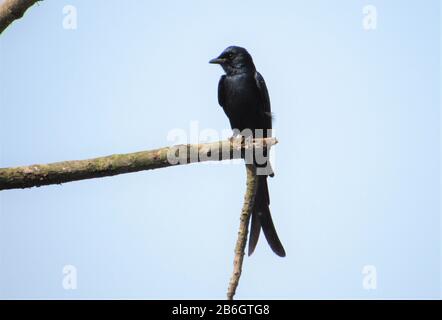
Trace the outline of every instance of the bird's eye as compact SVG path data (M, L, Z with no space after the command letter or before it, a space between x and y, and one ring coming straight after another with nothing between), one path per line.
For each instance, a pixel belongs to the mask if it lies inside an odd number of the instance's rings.
M229 59L232 59L234 57L233 53L229 53L228 56Z

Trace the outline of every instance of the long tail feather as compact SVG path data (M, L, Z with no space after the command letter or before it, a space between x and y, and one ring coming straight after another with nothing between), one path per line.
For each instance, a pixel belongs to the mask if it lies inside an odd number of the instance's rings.
M250 256L254 251L256 247L259 238L261 226L261 222L259 220L259 216L254 210L252 213L251 220L250 233L248 245L248 256Z
M254 208L252 214L249 240L248 253L249 257L252 254L257 244L259 238L260 228L262 228L267 241L274 253L283 258L286 254L282 244L278 236L271 217L269 206L270 202L267 181L267 176L259 176Z

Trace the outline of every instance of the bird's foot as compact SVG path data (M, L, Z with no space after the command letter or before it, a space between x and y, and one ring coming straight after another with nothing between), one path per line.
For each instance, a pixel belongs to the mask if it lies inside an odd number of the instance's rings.
M244 140L244 137L239 134L234 134L229 138L228 139L230 143L235 143L242 144Z

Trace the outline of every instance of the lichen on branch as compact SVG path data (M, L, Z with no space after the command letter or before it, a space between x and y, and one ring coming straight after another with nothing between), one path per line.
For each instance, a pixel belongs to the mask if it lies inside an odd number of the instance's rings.
M154 169L205 161L217 161L243 158L246 152L259 152L277 143L276 138L266 138L264 139L256 139L249 142L233 140L219 141L210 143L179 145L152 150L126 154L117 154L93 159L68 161L45 164L41 164L9 168L0 168L0 190L36 187L47 185L58 184L74 181L103 177Z

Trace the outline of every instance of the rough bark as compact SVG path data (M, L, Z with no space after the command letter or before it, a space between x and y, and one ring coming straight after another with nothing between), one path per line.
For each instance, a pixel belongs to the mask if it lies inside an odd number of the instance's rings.
M246 187L246 193L245 193L243 206L240 218L240 224L237 241L235 247L234 266L227 293L227 299L232 301L236 292L241 274L243 261L247 239L249 222L254 202L258 181L255 166L246 163L247 178Z
M43 0L5 0L0 6L0 35L14 20L19 19L23 16L27 9L33 5L38 2Z
M0 168L0 190L36 187L47 185L58 184L74 181L88 179L161 168L178 165L206 161L216 161L241 158L244 152L261 150L277 143L275 137L250 141L242 141L229 140L203 144L197 144L179 145L152 150L126 154L120 154L85 160L66 161L48 164L40 164L9 168Z

